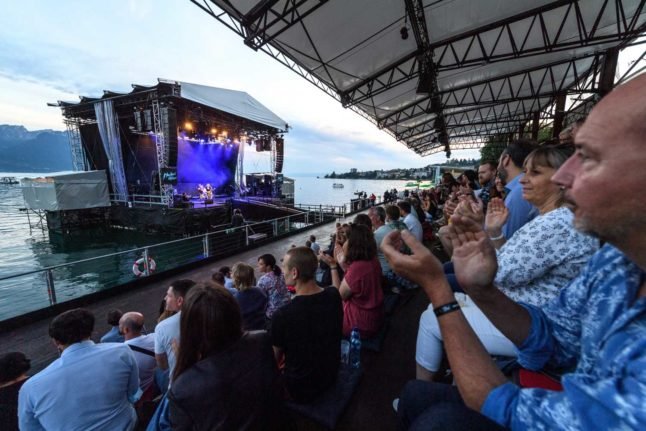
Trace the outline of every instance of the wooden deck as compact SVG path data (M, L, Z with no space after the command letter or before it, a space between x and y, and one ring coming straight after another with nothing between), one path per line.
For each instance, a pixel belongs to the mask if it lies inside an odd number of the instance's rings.
M351 402L335 429L340 430L395 430L396 419L391 404L407 380L414 378L415 370L414 352L419 316L429 303L422 291L414 291L403 296L390 320L389 328L381 353L364 351L362 359L364 374ZM96 342L109 328L105 320L108 311L116 307L123 311L138 311L144 314L148 330L153 331L160 304L171 280L168 279L102 300L87 306L96 316L97 322L93 338ZM47 333L50 319L45 319L0 335L1 352L23 351L32 361L31 375L41 370L57 357L57 352ZM334 223L329 223L262 247L174 276L172 279L188 278L198 281L209 280L212 272L224 265L230 266L241 261L256 267L258 255L272 252L279 260L292 245L304 245L309 235L314 234L321 245L328 245L330 235L334 230ZM308 420L296 417L299 430L320 430L324 428Z

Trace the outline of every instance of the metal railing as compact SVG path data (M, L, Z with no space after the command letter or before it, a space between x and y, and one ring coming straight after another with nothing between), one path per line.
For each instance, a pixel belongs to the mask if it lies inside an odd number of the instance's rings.
M158 195L130 194L126 196L118 194L110 194L110 198L111 202L121 203L128 206L169 206L162 202L162 197Z
M344 217L348 212L348 205L341 205L337 206L333 205L325 205L303 204L295 204L294 208L307 212L311 214L318 214L320 218L329 215L336 217Z
M157 272L176 268L211 257L230 256L244 250L296 232L318 223L333 221L342 214L305 210L302 213L265 221L247 224L239 227L223 229L195 236L117 252L72 262L0 277L0 321L99 291L109 289ZM138 277L135 272L141 273Z

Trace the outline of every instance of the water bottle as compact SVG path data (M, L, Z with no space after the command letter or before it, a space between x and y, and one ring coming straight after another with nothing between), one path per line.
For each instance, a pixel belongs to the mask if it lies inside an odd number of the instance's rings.
M351 330L350 345L350 364L352 368L356 369L360 367L361 342L359 330L356 327Z

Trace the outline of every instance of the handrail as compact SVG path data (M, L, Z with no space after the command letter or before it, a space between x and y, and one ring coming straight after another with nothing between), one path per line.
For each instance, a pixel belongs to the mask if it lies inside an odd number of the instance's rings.
M257 226L259 225L282 221L301 215L302 214L293 214L291 215L277 218L243 225L238 227L222 229L184 238L157 243L142 247L102 255L57 265L47 267L30 271L23 272L0 277L0 281L19 277L36 273L46 272L47 271L78 264L130 253L142 251L155 247L160 247L192 240L219 233L224 233L238 230L242 231L249 227Z
M293 207L298 212L273 219L255 222L249 221L240 227L230 227L226 225L215 226L209 232L120 251L12 274L0 276L0 320L52 306L60 302L75 299L102 290L109 290L125 284L138 277L147 277L153 273L148 265L148 257L154 256L157 269L171 270L218 256L230 256L241 251L303 230L313 226L343 217L366 208L366 204L362 201L361 205L342 206L324 205L309 206L310 209ZM13 303L5 299L18 292L22 295L19 303ZM131 269L135 264L140 270ZM143 255L143 263L138 259Z

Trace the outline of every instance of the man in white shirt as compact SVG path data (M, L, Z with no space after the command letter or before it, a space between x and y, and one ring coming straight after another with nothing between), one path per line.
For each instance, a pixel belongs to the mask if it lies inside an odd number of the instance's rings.
M316 238L315 235L310 235L309 240L311 242L311 246L310 247L314 252L317 257L320 251L320 245L316 242Z
M176 314L160 322L155 329L154 346L155 358L159 369L163 371L165 375L159 374L156 378L158 386L163 393L167 389L173 373L176 362L175 351L173 347L173 341L178 345L180 340L180 321L181 309L184 299L190 288L194 286L196 282L186 279L175 281L170 285L165 296L166 310L177 312Z
M423 231L422 226L419 220L411 212L412 208L410 203L407 201L399 201L397 204L400 210L404 222L408 228L408 229L415 237L421 243L423 239Z
M156 362L154 350L154 334L142 334L144 323L144 316L138 312L128 312L123 314L119 321L119 332L125 337L125 342L133 351L139 370L140 389L144 392L151 388L153 381L153 373L156 366Z

